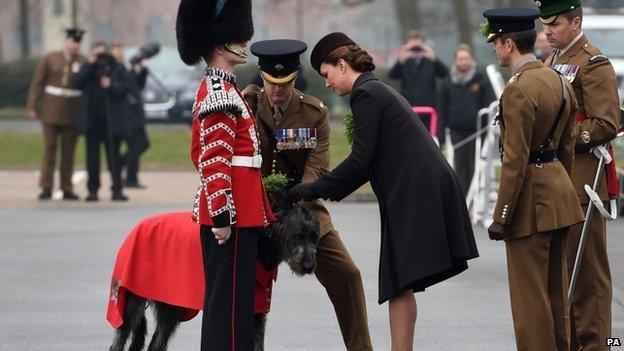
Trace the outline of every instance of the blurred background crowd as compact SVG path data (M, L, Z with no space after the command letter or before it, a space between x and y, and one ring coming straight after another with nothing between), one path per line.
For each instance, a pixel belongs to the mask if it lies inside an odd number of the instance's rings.
M81 89L93 104L101 104L98 91L106 85L116 86L115 78L124 81L124 99L110 99L110 114L80 118L91 123L108 123L109 128L97 128L98 132L83 127L84 143L78 142L77 168L85 167L88 175L86 200L98 200L100 148L106 152L112 183L111 188L113 200L125 200L124 186L141 187L138 176L138 158L150 146L144 122L188 123L198 81L203 73L203 66L189 67L182 63L177 54L174 28L177 3L166 0L134 0L130 2L113 0L0 0L0 121L25 119L30 113L27 107L28 93L42 58L50 52L63 49L67 27L77 27L85 30L78 49L89 65L102 65L103 54L110 56L111 73L121 67L120 74L106 74L112 81L93 80ZM278 38L292 38L311 43L330 31L345 31L372 55L378 68L374 74L396 88L415 106L432 108L436 117L426 111L420 115L439 142L457 145L478 130L477 112L496 99L483 68L495 61L495 57L477 30L483 8L509 6L533 7L533 0L455 0L443 2L432 0L258 0L253 2L255 30L253 41ZM583 24L585 34L611 59L618 77L618 85L624 88L624 5L621 0L587 0L582 3L586 10ZM152 148L145 156L147 169L189 168L186 132L162 127L160 123L151 141ZM308 94L317 97L329 106L334 128L333 165L348 153L348 147L340 143L341 118L349 111L347 101L331 94L303 56L304 67L297 86ZM0 169L36 168L41 164L42 148L40 144L28 146L27 137L0 130L5 136L0 139ZM454 166L466 191L473 172L474 157L473 144L467 143L455 151ZM257 63L251 59L237 71L239 87L258 81ZM552 50L542 34L538 39L535 54L542 59ZM40 182L43 198L48 198L49 182ZM172 142L169 131L183 136ZM65 195L69 200L75 196L71 187ZM152 54L141 56L146 50Z

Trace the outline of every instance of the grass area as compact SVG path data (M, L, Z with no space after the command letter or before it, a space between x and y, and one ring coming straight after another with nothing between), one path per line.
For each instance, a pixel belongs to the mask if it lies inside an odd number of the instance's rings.
M23 107L4 107L0 108L0 119L26 119L27 117L27 113L25 108Z
M190 132L186 130L168 130L158 129L149 131L151 146L142 158L142 169L149 170L192 170L189 154ZM0 131L0 169L38 169L41 161L43 147L41 134L37 132L7 131ZM331 132L331 164L332 168L346 158L350 150L345 136L340 132ZM76 153L76 169L84 168L85 160L85 139L81 137L78 142Z
M189 144L190 136L188 131L172 131L156 130L149 133L151 146L142 159L142 168L148 170L193 170L189 156ZM0 135L0 169L38 169L40 164L43 151L42 135L38 132L2 131ZM85 140L81 137L78 142L75 158L76 169L84 168L85 162ZM60 154L56 159L59 160Z

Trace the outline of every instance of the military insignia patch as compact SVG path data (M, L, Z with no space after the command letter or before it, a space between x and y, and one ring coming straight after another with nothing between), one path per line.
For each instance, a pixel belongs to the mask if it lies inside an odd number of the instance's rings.
M564 64L558 64L553 67L553 68L566 78L570 83L573 83L580 69L580 66L576 65Z
M120 286L119 282L118 280L114 280L111 285L110 301L115 302L113 303L118 304L118 294Z
M581 139L583 143L588 144L590 141L590 133L587 131L583 131L581 134Z
M316 128L298 128L296 129L278 129L275 131L276 141L276 147L278 151L285 150L315 149L317 145L317 132Z
M591 64L599 62L608 61L608 59L605 55L599 54L592 56L588 61L589 64Z

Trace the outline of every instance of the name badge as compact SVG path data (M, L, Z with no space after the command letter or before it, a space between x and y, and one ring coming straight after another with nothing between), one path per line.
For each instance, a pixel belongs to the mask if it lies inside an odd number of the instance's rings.
M295 129L278 129L275 131L276 141L276 147L278 151L283 150L292 150L315 149L317 145L317 139L316 128L299 128Z
M576 65L563 64L559 64L552 67L564 76L571 83L573 83L580 69L580 66Z

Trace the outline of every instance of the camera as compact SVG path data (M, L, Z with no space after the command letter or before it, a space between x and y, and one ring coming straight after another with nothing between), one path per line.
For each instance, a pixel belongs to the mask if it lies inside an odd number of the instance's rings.
M129 59L129 62L133 65L138 64L141 60L150 58L156 55L160 52L160 44L156 42L152 42L144 45L139 48L138 52Z
M116 61L114 57L110 53L106 52L100 52L96 56L95 64L97 68L98 76L110 76L114 65Z
M419 53L424 51L424 50L421 46L417 45L418 46L415 46L410 49L411 51Z

